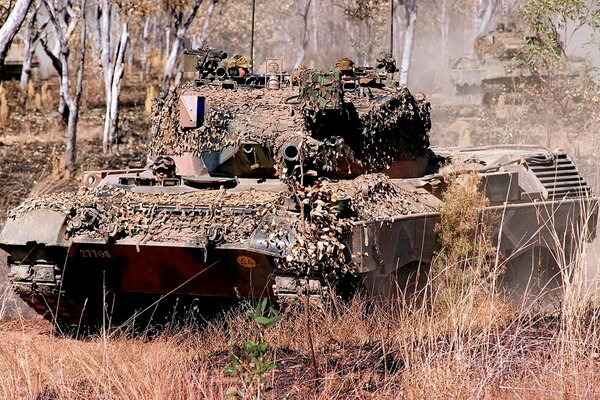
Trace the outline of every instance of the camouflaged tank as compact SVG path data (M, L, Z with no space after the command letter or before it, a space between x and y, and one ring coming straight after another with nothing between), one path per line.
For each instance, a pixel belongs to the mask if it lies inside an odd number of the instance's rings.
M268 75L231 76L219 70L223 52L188 52L199 78L161 97L155 104L148 156L171 156L176 164L176 174L159 182L152 168L87 172L80 193L60 193L31 198L10 212L0 238L0 247L9 253L9 276L17 293L44 317L69 324L93 323L110 313L114 324L154 314L158 306L176 301L191 305L196 298L200 308L225 299L265 297L283 301L306 295L318 300L332 293L340 295L361 287L374 296L386 298L413 293L423 283L434 254L442 193L448 177L475 171L481 178L481 189L489 200L488 214L498 217L491 227L499 255L507 266L503 279L513 291L532 293L535 299L543 288L559 289L560 275L548 244L556 237L564 238L586 223L579 218L597 202L567 154L536 148L513 147L433 150L429 148L429 105L425 98L385 81L385 74L362 69L360 75L341 79L339 71L304 70L284 75L280 64L268 66ZM450 175L443 169L451 160L456 167Z
M539 83L539 77L533 73L522 56L522 51L527 40L536 40L527 37L524 31L516 29L514 24L501 24L497 26L496 30L479 35L475 40L473 47L474 53L460 57L450 68L450 77L456 88L457 93L465 102L478 104L491 103L502 95L520 90L519 86L524 84L529 85ZM569 59L568 76L577 76L584 68L584 62L577 59Z

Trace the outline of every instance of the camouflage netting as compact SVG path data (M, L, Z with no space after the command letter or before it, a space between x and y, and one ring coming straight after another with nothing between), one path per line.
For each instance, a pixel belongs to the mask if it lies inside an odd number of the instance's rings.
M360 150L361 160L366 171L371 172L381 171L398 159L407 160L426 155L429 144L429 131L431 127L430 112L430 103L420 96L416 99L404 85L384 96L378 93L381 97L376 101L367 102L365 97L349 97L357 109L361 122L361 132L353 147Z
M252 141L272 147L276 138L284 133L303 130L303 123L301 115L292 115L292 106L285 103L285 98L291 96L291 92L278 90L273 91L254 89L223 89L219 87L208 85L197 87L190 85L182 85L172 92L163 100L154 101L153 110L151 138L148 147L151 155L165 154L180 155L187 152L198 155L204 151L217 151L229 145L236 145L243 142ZM204 124L198 128L182 128L179 124L179 97L193 88L195 94L206 97L206 111Z
M280 248L287 261L280 268L304 275L308 269L332 278L354 271L350 257L346 253L345 239L352 226L363 221L370 221L431 210L420 204L416 196L395 186L382 173L336 182L323 179L311 187L296 187L293 193L279 192L208 190L177 194L160 194L138 193L118 188L83 189L78 193L51 194L27 200L9 213L9 218L15 218L33 209L46 209L60 211L67 215L66 226L67 238L82 236L107 240L134 238L141 245L149 241L168 242L184 242L197 245L246 242L258 228L268 233L268 240ZM290 213L284 203L290 196L300 204L303 211ZM262 218L268 215L283 217L277 221ZM287 249L282 243L291 243L293 248Z
M240 192L232 192L224 190L200 191L174 195L139 193L112 187L104 187L99 189L87 190L83 189L78 194L68 193L52 194L27 200L9 213L9 217L14 217L30 210L42 208L64 212L68 216L66 233L68 237L83 235L90 237L105 239L111 238L115 240L142 235L144 240L163 241L186 241L202 243L209 237L216 237L230 243L248 239L266 213L276 213L282 196L278 193L252 191Z
M398 88L361 88L364 95L359 96L358 92L345 92L341 103L340 85L331 83L334 75L312 71L305 71L301 95L295 90L270 90L251 88L223 89L217 86L207 85L197 87L186 85L179 87L163 100L155 102L149 148L151 155L165 154L180 155L187 152L198 155L205 151L218 151L227 146L248 142L254 142L272 149L276 155L284 136L294 135L315 141L303 140L303 145L308 146L303 152L302 163L309 169L317 168L327 172L327 176L344 176L346 172L337 175L336 169L350 170L352 177L364 172L380 172L397 160L411 160L425 155L429 145L428 133L431 126L429 103L422 97L414 97L405 86ZM205 118L203 125L198 128L182 128L179 124L179 97L185 93L206 97ZM335 92L328 97L329 90Z
M299 233L296 242L287 258L287 268L302 273L306 273L306 266L332 279L340 278L349 273L355 273L354 266L344 243L345 239L353 226L362 222L382 220L394 216L405 215L433 211L431 208L420 203L417 196L392 184L384 174L374 174L372 175L363 175L355 179L333 182L326 179L321 180L311 187L297 187L295 193L300 202L306 206L308 214L306 220L298 220L295 229Z

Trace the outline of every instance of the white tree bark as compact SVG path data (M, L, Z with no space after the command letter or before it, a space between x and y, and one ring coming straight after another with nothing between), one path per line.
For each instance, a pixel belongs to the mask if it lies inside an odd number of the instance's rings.
M14 37L18 31L23 22L26 17L31 4L33 0L17 0L17 1L7 20L0 28L0 75L2 72L3 66L6 55Z
M206 42L207 39L210 32L210 23L214 12L216 0L211 0L208 6L208 7L201 32L201 34L199 40L199 44L202 45L202 43Z
M141 70L140 72L142 81L143 79L144 81L149 72L149 37L151 29L151 25L153 17L146 16L144 20L144 25L141 34L142 49L142 53L140 57L141 65Z
M447 62L448 45L449 33L449 23L450 19L448 15L447 8L448 8L447 4L447 0L442 0L441 5L441 14L440 21L441 35L442 57L442 62Z
M21 96L21 102L25 102L27 98L27 91L31 74L32 64L35 48L35 44L40 35L34 31L34 26L37 15L38 9L37 7L30 11L24 23L24 27L22 36L24 45L23 50L24 59L23 60L23 65L20 80Z
M81 97L85 62L86 48L86 40L87 32L85 16L85 10L86 0L81 0L81 50L79 55L76 85L76 92L70 107L71 110L69 115L66 152L65 166L71 168L75 165L77 152L76 151L77 128L79 108Z
M321 8L327 6L324 4L320 4L320 0L312 0L312 11L311 9L312 17L312 42L313 52L319 53L320 47L320 37L319 33L321 27L319 23L320 12L319 11Z
M124 20L120 25L120 36L115 48L112 44L112 39L115 32L110 28L117 25L113 19L115 9L109 0L103 0L100 4L100 19L99 23L101 48L101 59L104 75L105 97L105 121L103 135L103 149L104 155L115 151L115 145L118 131L119 101L122 80L125 67L125 54L129 41L129 33L127 17L123 16Z
M417 17L416 0L405 0L406 22L406 28L402 59L400 70L399 83L402 85L407 85L408 83L411 58L414 44L414 36L416 19Z
M476 16L474 24L474 38L486 32L488 26L493 14L493 12L496 6L497 0L479 0L478 6L476 12Z
M111 118L112 88L113 64L111 61L111 22L112 6L109 0L102 0L99 5L100 9L99 17L100 17L99 25L101 49L101 60L104 76L105 100L105 121L103 135L103 149L104 155L108 153L112 145L110 141L111 132Z
M122 27L121 36L116 52L116 57L114 63L112 80L111 85L111 91L109 112L110 114L110 128L108 132L108 141L110 144L109 148L104 152L113 151L114 153L118 127L119 108L118 105L121 88L122 79L124 74L125 64L125 55L129 40L128 22L124 22Z
M33 59L33 52L35 48L33 44L35 38L33 32L33 22L35 21L36 11L38 10L33 10L29 13L28 13L23 26L23 68L21 71L21 78L18 85L21 87L21 93L26 95L21 99L24 100L27 98L27 87L29 84L29 79L31 75L31 63Z
M168 91L169 87L174 75L175 67L177 63L185 35L189 27L193 21L202 2L202 0L194 0L191 10L180 9L175 12L173 16L175 19L175 29L176 35L171 45L165 68L161 90L164 91Z
M67 132L67 147L65 164L70 170L74 166L76 159L76 140L79 104L81 94L81 90L83 78L83 72L85 57L85 40L86 36L85 15L85 0L82 0L81 7L81 14L77 16L73 11L69 2L64 7L71 20L67 26L62 22L67 20L61 19L52 0L43 0L49 15L50 21L54 29L59 50L56 57L60 63L60 87L61 95L65 103L69 110ZM72 24L73 19L76 25L80 19L82 23L81 31L82 33L82 48L79 57L77 82L75 95L71 97L69 78L69 68L68 57L69 53L68 40L69 36L74 32L75 28Z
M40 41L45 52L51 60L53 66L57 72L60 80L63 73L64 64L60 57L61 51L66 51L68 60L69 47L62 47L58 34L55 34L56 38L54 49L50 50L48 46L48 42L46 28L47 23L51 23L55 27L55 20L58 25L64 38L64 42L68 44L70 39L76 28L79 20L73 9L70 1L60 2L60 11L54 7L54 20L51 13L49 20L44 23L40 29L43 32L40 38ZM59 102L58 111L64 123L68 124L70 110L67 102L63 95L63 87L59 84ZM44 0L47 9L49 4L54 5L47 0Z
M308 28L309 14L311 7L312 0L305 0L302 2L298 3L299 10L296 14L301 17L301 40L296 60L294 64L294 67L301 65L305 57L308 45L309 39Z

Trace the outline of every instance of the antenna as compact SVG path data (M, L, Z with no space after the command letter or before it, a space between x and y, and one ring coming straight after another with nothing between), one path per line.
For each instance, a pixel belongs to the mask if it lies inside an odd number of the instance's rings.
M393 57L394 31L394 0L390 0L390 56Z
M254 45L255 25L255 12L256 0L252 0L252 12L251 33L251 39L250 60L252 66L254 63Z

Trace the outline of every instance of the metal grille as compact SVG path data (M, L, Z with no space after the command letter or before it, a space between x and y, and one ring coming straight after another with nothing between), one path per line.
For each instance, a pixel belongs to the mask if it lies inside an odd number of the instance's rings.
M583 197L589 195L591 191L589 186L569 157L563 153L556 153L549 157L546 155L537 155L526 158L526 163L548 192L548 199L562 198L567 197L571 198L576 197Z

